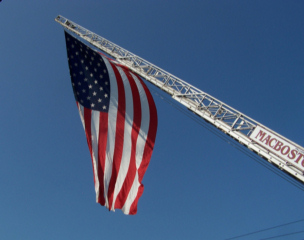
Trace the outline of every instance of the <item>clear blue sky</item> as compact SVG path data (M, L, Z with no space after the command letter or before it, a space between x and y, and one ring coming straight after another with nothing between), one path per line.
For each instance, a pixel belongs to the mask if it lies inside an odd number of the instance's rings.
M181 0L161 1L65 0L45 1L3 0L0 4L0 70L1 74L0 103L0 147L0 235L2 239L197 239L223 239L298 220L303 219L304 192L262 166L190 119L154 94L159 116L159 125L155 148L149 167L143 180L145 190L139 202L137 216L125 216L119 209L114 213L96 204L90 155L70 84L63 28L53 20L59 14L110 40L210 94L304 147L303 101L304 77L304 1L247 1ZM259 239L304 230L304 222L293 225L241 239ZM304 233L279 239L304 239Z

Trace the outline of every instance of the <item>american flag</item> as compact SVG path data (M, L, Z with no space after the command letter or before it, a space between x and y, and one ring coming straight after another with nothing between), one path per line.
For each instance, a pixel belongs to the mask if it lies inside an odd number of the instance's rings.
M138 200L142 194L144 187L141 183L151 157L156 136L157 126L157 114L156 107L151 94L141 78L125 67L118 64L90 48L71 35L65 32L68 60L73 90L85 132L92 160L96 197L96 201L110 210L120 209L126 214L136 214Z

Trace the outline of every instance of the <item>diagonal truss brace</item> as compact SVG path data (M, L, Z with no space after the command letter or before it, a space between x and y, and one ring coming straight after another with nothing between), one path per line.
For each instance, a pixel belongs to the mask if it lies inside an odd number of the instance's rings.
M54 20L61 24L64 28L69 30L102 51L114 58L120 63L126 66L139 75L159 88L172 96L172 98L184 105L190 110L223 132L276 166L283 170L303 183L304 181L304 172L298 167L287 162L279 156L270 152L250 139L249 136L258 125L290 142L289 140L247 116L210 95L169 73L117 45L69 20L59 15ZM302 147L292 142L296 146L300 148Z

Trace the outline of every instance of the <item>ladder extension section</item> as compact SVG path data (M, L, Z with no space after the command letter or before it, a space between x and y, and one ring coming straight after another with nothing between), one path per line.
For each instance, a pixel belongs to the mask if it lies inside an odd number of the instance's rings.
M115 59L120 63L126 66L139 75L165 92L171 95L171 97L205 120L252 151L303 183L304 181L304 149L297 144L289 140L240 112L208 94L141 58L117 45L102 37L61 16L58 16L54 19L65 28L72 32Z

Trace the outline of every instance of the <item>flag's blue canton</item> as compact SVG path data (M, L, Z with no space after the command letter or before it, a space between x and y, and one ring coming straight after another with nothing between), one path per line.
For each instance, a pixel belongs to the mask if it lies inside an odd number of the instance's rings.
M70 72L75 99L83 106L90 109L100 111L107 112L109 108L110 90L110 84L109 77L106 66L101 56L81 42L76 39L72 39L65 33L66 40L67 44L67 49Z

